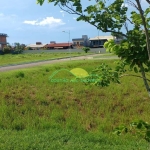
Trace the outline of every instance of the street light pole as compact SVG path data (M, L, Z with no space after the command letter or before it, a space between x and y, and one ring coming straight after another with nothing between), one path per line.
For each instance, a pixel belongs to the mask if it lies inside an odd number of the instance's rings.
M70 59L71 61L71 55L70 42L70 29L69 32L65 32L69 34L69 43L68 47L69 47Z
M68 45L69 49L70 59L71 61L71 55L70 42L70 29L69 32L63 31L61 32L68 33L69 37Z

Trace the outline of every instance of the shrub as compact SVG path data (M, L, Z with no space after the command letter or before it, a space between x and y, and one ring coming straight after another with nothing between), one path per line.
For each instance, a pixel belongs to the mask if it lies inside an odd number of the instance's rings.
M90 48L88 47L83 47L82 49L86 54L89 50L90 52Z
M11 53L11 49L12 51L11 46L4 46L3 51L4 55L5 54Z
M135 135L133 136L138 136L144 139L148 142L150 142L150 124L142 120L138 120L140 121L135 121L131 123L129 127L127 127L123 125L116 128L115 129L113 133L119 135L123 134L124 133L129 133Z
M30 47L25 47L25 50L32 50L32 48Z
M12 53L14 54L18 54L22 53L25 48L25 45L23 44L18 43L14 43L15 47L14 45L14 49Z
M4 53L1 49L0 51L0 55L3 55Z

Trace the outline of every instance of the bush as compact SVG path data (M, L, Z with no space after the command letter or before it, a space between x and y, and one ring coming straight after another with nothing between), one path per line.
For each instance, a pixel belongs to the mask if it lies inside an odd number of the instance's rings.
M4 55L5 54L11 53L11 49L12 50L10 46L4 46L3 51Z
M4 53L1 49L0 51L0 55L3 55Z
M19 54L23 52L23 50L21 49L16 49L12 51L12 54Z
M30 47L25 47L25 50L32 50L32 48Z
M16 43L15 42L15 46L13 51L12 54L18 54L22 53L25 48L25 45L24 44Z
M86 54L89 50L90 52L90 48L88 47L83 47L82 49Z

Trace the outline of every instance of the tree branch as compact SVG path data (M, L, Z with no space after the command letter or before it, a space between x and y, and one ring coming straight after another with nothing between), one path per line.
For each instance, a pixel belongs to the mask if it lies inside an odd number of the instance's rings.
M150 37L149 34L146 23L146 19L145 19L141 5L139 0L135 0L139 9L139 10L143 24L145 31L146 39L147 49L149 60L150 62L150 39L149 41Z
M141 78L146 80L150 82L150 80L146 78L136 75L129 74L126 74L122 75L119 77L130 76Z
M150 0L146 0L148 4L149 3L150 5Z
M128 18L127 19L131 24L135 24Z
M135 8L139 11L139 8L136 6L137 5L130 0L127 0L128 5L129 4Z
M89 23L94 26L98 29L99 29L103 32L107 32L119 34L125 37L127 37L127 35L122 33L123 32L119 32L112 30L107 29L105 30L101 28L99 28L99 26L95 24L92 23L92 21L89 21L86 16L82 13L80 13L76 11L71 7L70 7L66 4L65 3L65 7L69 9L67 10L62 7L60 6L62 5L59 5L60 9L61 9L66 12L70 14L75 14L84 18L84 21Z
M124 25L125 27L127 34L128 32L128 25L126 21Z

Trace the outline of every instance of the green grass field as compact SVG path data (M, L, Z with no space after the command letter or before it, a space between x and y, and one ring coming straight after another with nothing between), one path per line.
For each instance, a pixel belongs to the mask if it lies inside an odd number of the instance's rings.
M14 55L10 54L0 55L0 66L10 65L15 64L19 64L33 62L48 60L54 59L56 58L60 58L73 56L77 56L88 55L92 53L77 52L79 53L71 53L71 56L70 53L38 53L32 54L34 53L26 54L20 54Z
M52 129L51 129L43 131L39 130L35 131L31 130L25 131L14 131L8 130L2 131L0 130L1 134L0 135L0 149L3 150L149 150L149 145L144 141L140 141L139 139L126 136L127 137L118 137L99 132L80 132L76 130L72 130Z
M101 59L105 58L108 59L106 58L114 59L118 58L117 55L116 55L112 53L106 53L96 56L92 57L95 59L100 59L103 58Z
M85 60L83 61L73 61L59 64L42 66L29 69L24 69L17 71L4 72L0 74L0 133L1 131L0 140L0 149L19 149L23 150L32 149L45 150L54 149L84 149L89 150L93 149L116 150L136 150L138 149L143 150L150 149L149 144L143 140L129 135L118 137L112 134L113 129L119 125L123 124L127 125L132 121L139 120L150 121L150 100L144 87L143 82L140 78L128 77L121 78L121 84L112 84L108 87L103 88L85 84L80 82L72 83L68 82L64 83L58 83L50 82L49 79L53 72L62 68L70 70L74 68L84 68L88 73L103 62L106 62L112 66L114 66L113 60ZM57 78L64 78L71 79L74 77L67 72L63 71L56 75Z

